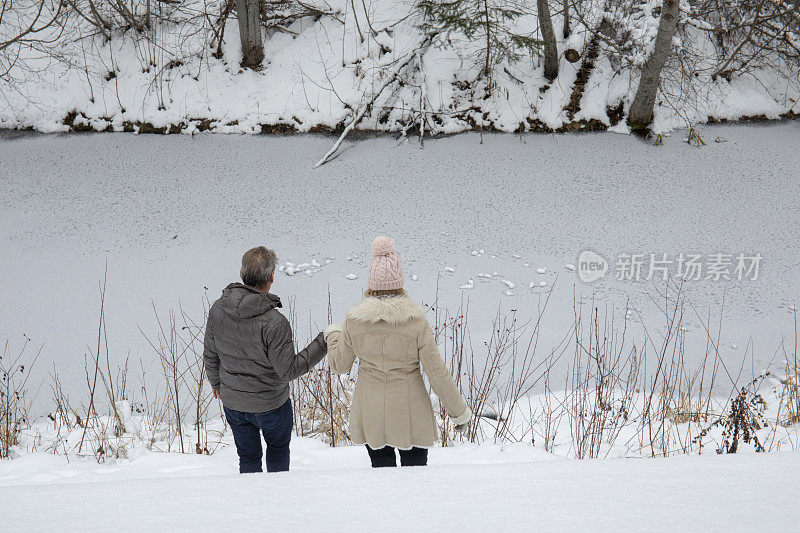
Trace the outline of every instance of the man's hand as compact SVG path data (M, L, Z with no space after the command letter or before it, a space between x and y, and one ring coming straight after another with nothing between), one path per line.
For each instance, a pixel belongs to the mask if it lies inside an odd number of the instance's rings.
M213 397L216 399L221 399L221 394L220 389L212 389Z

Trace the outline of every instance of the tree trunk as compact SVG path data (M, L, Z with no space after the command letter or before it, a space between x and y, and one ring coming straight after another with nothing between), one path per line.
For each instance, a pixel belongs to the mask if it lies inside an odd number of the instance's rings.
M672 46L672 41L676 31L680 8L679 0L663 0L661 15L653 52L644 64L638 89L628 114L628 124L634 130L644 130L651 124L653 117L654 104L658 89L661 71L669 56Z
M548 0L537 0L538 17L544 43L545 67L545 76L548 80L553 81L557 77L559 68L558 59L558 52L556 40L551 17L549 9Z
M242 56L241 67L255 68L261 65L264 57L261 30L261 6L262 0L235 0L240 36L242 52Z
M488 78L491 73L491 29L489 15L488 0L484 0L485 29L486 47L486 56L484 69L484 73Z
M571 35L570 26L570 0L563 0L563 31L562 29L563 38L566 39Z

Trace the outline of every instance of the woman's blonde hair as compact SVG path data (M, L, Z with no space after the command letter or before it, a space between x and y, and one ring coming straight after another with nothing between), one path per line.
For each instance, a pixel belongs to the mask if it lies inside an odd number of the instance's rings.
M407 295L406 291L402 288L397 289L383 290L375 290L369 289L365 291L364 296L367 297L375 297L396 296Z

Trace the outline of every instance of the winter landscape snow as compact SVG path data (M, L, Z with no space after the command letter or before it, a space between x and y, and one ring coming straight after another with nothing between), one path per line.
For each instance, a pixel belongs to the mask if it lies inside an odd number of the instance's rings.
M431 309L430 320L448 336L447 316L469 315L466 343L480 365L490 356L495 317L516 315L531 333L536 322L538 353L552 354L575 327L575 313L598 312L626 328L629 341L643 348L659 342L673 297L661 279L616 280L614 262L623 254L740 253L763 256L757 279L686 280L681 287L686 312L679 331L685 368L700 368L714 338L720 369L711 407L727 413L733 380L742 385L768 369L776 373L760 382L766 420L783 420L785 359L792 354L800 281L796 248L800 127L791 123L707 126L700 131L707 144L699 148L684 142L686 132L674 132L661 146L615 133L516 136L468 134L426 141L425 147L387 137L347 140L340 156L318 170L311 167L333 140L323 136L221 136L49 135L5 132L0 137L3 305L0 314L6 359L22 347L39 356L31 372L32 415L11 460L0 461L0 496L3 524L15 531L51 529L67 522L72 530L263 529L265 522L280 530L353 529L417 530L646 529L793 531L798 519L793 500L798 490L796 428L770 424L757 431L770 453L715 454L724 439L723 426L713 427L700 457L685 457L703 424L671 415L674 427L658 452L643 440L643 429L621 423L618 434L582 460L569 413L548 429L532 421L554 397L574 370L572 353L551 362L554 385L536 382L504 436L492 435L492 409L505 413L503 405L484 406L482 438L432 450L427 471L372 472L361 447L331 447L317 438L294 438L291 473L243 479L235 474L235 449L213 405L203 439L212 455L179 454L174 434L149 425L141 390L162 391L159 360L150 343L160 343L158 320L180 312L202 325L205 309L237 275L241 251L259 243L275 248L279 257L275 291L289 304L300 345L328 323L328 300L337 322L365 289L370 240L377 234L393 235L402 254L408 292ZM105 275L104 316L110 369L129 360L131 397L120 404L126 434L117 438L89 434L90 450L76 453L83 431L73 423L65 434L53 416L52 373L56 370L65 394L77 404L85 403L87 373L97 346L100 288ZM580 253L588 249L609 260L609 272L593 283L580 281ZM626 408L640 409L644 397L634 395ZM193 449L197 432L184 437Z
M0 0L0 470L0 531L796 531L800 525L800 343L797 311L800 304L800 9L790 0Z

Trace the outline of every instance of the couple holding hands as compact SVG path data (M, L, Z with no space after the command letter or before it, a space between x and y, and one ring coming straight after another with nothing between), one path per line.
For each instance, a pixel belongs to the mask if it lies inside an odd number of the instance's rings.
M243 255L241 273L242 283L229 284L209 311L204 340L204 359L207 375L215 396L221 399L226 418L232 430L242 473L261 472L264 456L261 443L262 435L266 445L267 472L288 471L293 415L288 383L308 372L327 355L330 368L338 374L348 373L358 358L358 375L349 418L350 439L357 444L366 445L373 467L396 466L395 448L399 450L401 466L423 466L427 464L427 451L437 439L437 429L430 397L422 376L423 370L457 430L462 430L473 416L442 359L423 308L411 299L403 289L404 279L401 262L391 238L382 236L373 240L367 292L362 301L348 310L343 325L330 324L302 351L295 353L292 330L288 320L279 310L282 301L271 292L277 259L275 252L264 247L253 248Z

